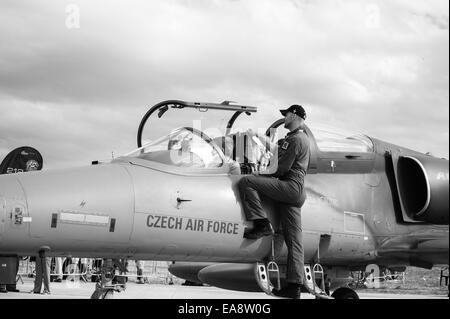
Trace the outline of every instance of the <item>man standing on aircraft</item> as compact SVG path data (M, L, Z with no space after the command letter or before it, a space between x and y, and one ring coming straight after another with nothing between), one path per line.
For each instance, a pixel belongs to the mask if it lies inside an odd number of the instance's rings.
M244 211L248 220L254 221L254 228L245 231L244 237L248 239L257 239L264 236L273 235L274 231L266 213L263 209L260 196L262 195L270 198L276 202L280 217L285 241L288 249L287 272L287 278L288 286L280 290L274 290L273 293L277 296L300 299L300 290L304 282L304 254L302 242L301 214L301 208L306 198L304 190L304 180L309 162L309 140L306 134L302 129L306 118L306 113L301 105L291 105L287 110L279 110L285 118L284 127L290 131L283 140L278 141L278 162L277 171L273 174L254 176L246 176L240 180L239 185ZM256 136L267 145L269 141L266 137L259 136L250 129L248 134Z

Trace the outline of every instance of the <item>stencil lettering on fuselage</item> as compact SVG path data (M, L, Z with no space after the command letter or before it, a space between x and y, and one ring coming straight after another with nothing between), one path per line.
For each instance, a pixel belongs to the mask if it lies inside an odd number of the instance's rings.
M239 232L239 225L238 223L210 220L192 218L184 217L179 217L163 215L157 215L149 214L147 217L147 227L152 228L157 228L173 230L180 230L202 232L224 234L237 235Z

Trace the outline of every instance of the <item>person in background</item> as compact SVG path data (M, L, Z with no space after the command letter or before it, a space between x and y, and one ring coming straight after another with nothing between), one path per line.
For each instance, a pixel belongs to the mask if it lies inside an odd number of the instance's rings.
M44 290L42 294L50 294L50 277L49 279L51 258L46 257L45 250L40 250L36 259L36 277L34 283L34 289L30 293L40 294L42 287L42 283L44 283Z
M62 282L63 276L63 257L55 257L55 271L54 269L55 276L53 281L56 282Z
M144 284L143 270L144 268L144 261L139 260L135 260L136 267L137 273L137 283L140 284Z
M7 284L6 286L6 290L9 292L20 292L17 288L17 287L16 283L12 284ZM16 260L16 271L15 276L17 279L17 275L19 270L19 257L17 257ZM0 289L1 291L1 287Z

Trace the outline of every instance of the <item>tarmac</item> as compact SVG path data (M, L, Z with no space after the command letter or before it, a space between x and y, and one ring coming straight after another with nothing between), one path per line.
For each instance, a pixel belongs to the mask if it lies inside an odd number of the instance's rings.
M277 299L276 297L270 296L263 293L255 293L226 290L214 287L206 286L185 286L177 284L173 285L159 284L138 284L131 280L126 285L126 290L120 293L114 292L114 299L215 299ZM80 281L64 281L60 283L54 282L50 283L51 295L46 295L29 293L33 288L33 278L23 278L23 283L19 281L16 288L21 292L16 292L0 293L0 299L89 299L95 289L95 283ZM360 299L449 299L446 295L401 294L389 293L377 293L374 289L374 292L358 292ZM302 294L302 299L314 299L313 295Z

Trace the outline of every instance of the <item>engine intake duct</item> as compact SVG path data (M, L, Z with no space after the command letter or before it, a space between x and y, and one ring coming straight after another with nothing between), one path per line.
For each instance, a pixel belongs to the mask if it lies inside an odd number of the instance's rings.
M400 156L397 165L399 191L403 209L407 216L413 220L435 224L445 225L449 225L449 162L446 160L424 155L425 156Z

